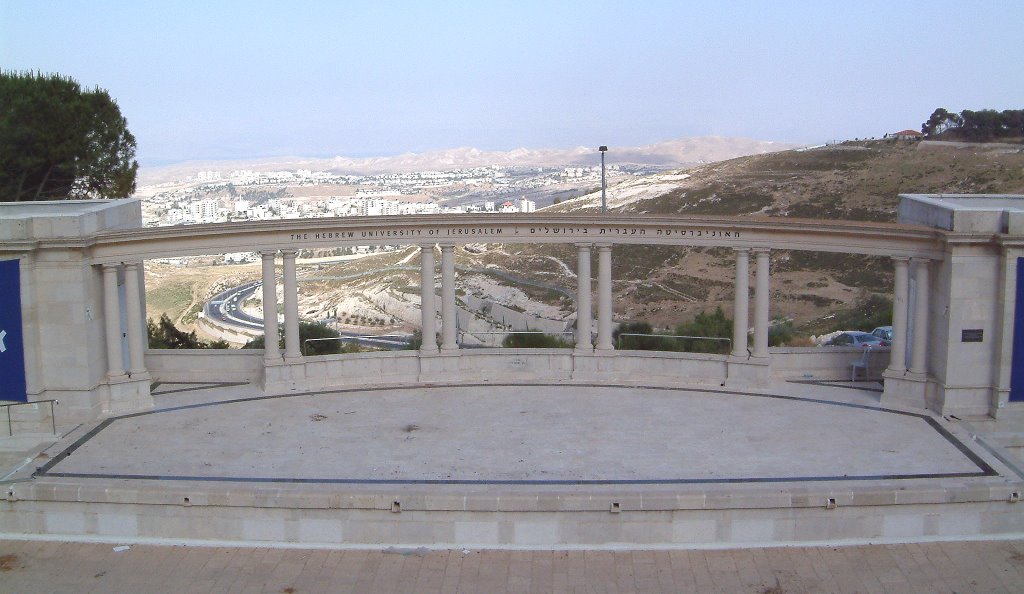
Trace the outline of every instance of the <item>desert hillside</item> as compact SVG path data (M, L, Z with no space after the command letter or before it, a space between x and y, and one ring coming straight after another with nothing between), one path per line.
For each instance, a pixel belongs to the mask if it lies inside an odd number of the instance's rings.
M611 209L623 212L699 215L762 215L855 220L894 221L899 193L1024 193L1024 145L882 140L873 140L748 156L632 180L609 189L608 204ZM550 208L554 212L598 209L600 205L600 194L591 194Z

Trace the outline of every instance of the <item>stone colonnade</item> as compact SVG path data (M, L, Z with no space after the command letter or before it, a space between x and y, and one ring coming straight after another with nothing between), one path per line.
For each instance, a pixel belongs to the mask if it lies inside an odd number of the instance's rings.
M613 351L612 244L577 243L577 322L575 336L575 350L579 353ZM735 313L732 358L739 360L759 359L766 362L768 355L769 303L769 248L736 248ZM436 260L435 249L438 244L420 244L421 325L423 340L420 353L433 354L458 351L457 310L455 284L455 244L441 244L441 306L437 307L435 287ZM283 266L285 335L284 362L300 362L301 358L298 329L297 285L295 263L297 251L285 249L282 253ZM262 286L264 306L264 332L267 337L278 335L278 320L276 314L276 286L275 263L276 251L262 251ZM755 257L754 337L752 351L748 346L749 274L749 258L751 251ZM592 330L592 278L591 253L597 248L597 295L596 342ZM265 363L282 363L282 355L276 340L265 340ZM437 311L441 314L440 334L437 327Z
M441 244L441 315L440 352L458 350L457 337L457 308L455 290L455 244ZM595 349L591 329L592 308L591 303L592 286L591 256L592 244L576 244L578 257L577 314L577 329L575 335L575 347L578 352L587 352ZM612 342L612 307L611 244L597 244L598 256L598 310L596 351L609 351L614 349ZM435 274L435 244L421 244L421 306L423 343L421 349L422 353L435 353L439 351L436 339L432 341L428 337L437 336L434 282Z
M893 257L895 274L892 345L885 378L923 385L928 376L927 346L929 331L930 260L921 258ZM104 318L106 335L107 375L112 382L145 378L144 356L146 331L142 310L142 264L138 262L102 265ZM730 360L767 364L770 290L769 248L735 248L734 328ZM575 335L575 352L582 353L613 351L612 262L612 244L577 243L577 325ZM437 308L435 290L435 244L420 244L423 354L457 353L457 311L455 285L455 244L441 244L441 305ZM283 355L276 340L265 340L264 364L301 363L296 265L297 250L282 250L285 349ZM261 251L264 311L263 322L265 337L278 337L276 258L278 251ZM749 311L749 271L751 253L755 261L753 341L748 347ZM592 277L591 254L597 248L597 293L596 342L592 330ZM120 298L118 276L123 268L125 299ZM439 342L429 337L437 337L437 310L441 313ZM128 321L122 329L122 318ZM911 291L911 272L914 287Z

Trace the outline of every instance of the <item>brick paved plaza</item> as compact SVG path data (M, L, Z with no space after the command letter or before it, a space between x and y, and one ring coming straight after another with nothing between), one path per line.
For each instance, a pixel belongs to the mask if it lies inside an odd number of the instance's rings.
M724 550L576 551L427 550L423 549L345 550L313 550L273 548L219 548L137 545L118 553L111 544L23 541L0 541L0 591L13 593L70 592L222 593L235 592L300 593L323 592L721 592L726 593L869 592L1024 592L1024 541L953 542L812 548L804 547Z

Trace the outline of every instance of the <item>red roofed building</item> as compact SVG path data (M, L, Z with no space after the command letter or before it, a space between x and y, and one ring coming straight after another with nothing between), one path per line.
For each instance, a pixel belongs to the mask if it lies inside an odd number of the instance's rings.
M923 135L919 132L915 130L910 129L906 129L895 133L886 134L885 138L893 138L903 140L917 140L921 139Z

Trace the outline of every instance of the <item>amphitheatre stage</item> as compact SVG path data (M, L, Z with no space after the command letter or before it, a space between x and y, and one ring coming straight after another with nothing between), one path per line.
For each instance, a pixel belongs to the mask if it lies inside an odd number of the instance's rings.
M545 548L715 547L785 544L889 542L959 538L1019 538L1024 532L1024 517L1012 503L1024 486L1020 473L975 441L965 424L919 411L880 406L878 382L786 383L760 390L636 385L466 384L265 394L255 385L162 383L153 390L156 408L78 427L23 469L7 494L22 510L6 522L7 531L55 538L328 547Z
M903 195L897 224L760 217L523 214L518 216L442 215L293 220L144 228L138 199L0 205L0 275L8 305L0 308L0 405L8 415L8 437L0 437L0 538L18 538L340 547L602 548L735 546L1023 538L1024 320L1015 305L1024 298L1024 196ZM365 245L416 245L420 262L418 296L423 343L418 350L307 356L299 344L298 251ZM633 350L615 347L613 252L636 245L715 250L733 274L732 332L727 353ZM572 344L567 348L465 348L458 339L468 307L457 291L457 250L479 242L562 244L576 253ZM770 347L772 261L797 250L888 257L893 267L892 347ZM145 260L244 251L260 252L262 304L283 314L262 317L263 336L282 336L259 350L147 350Z

